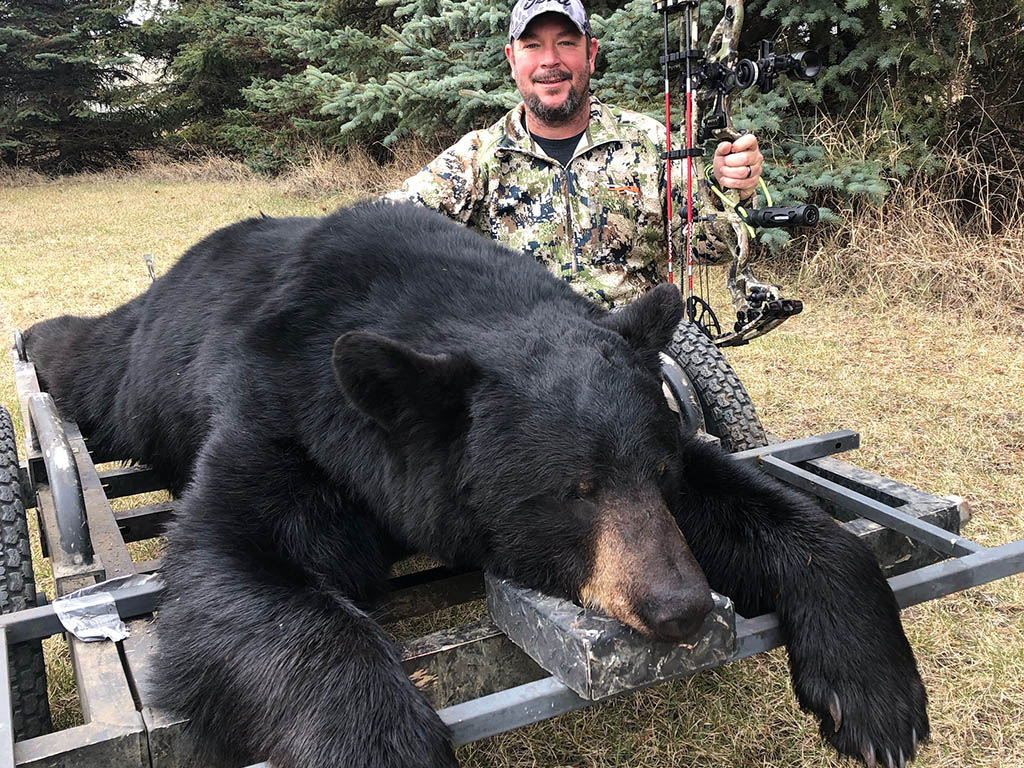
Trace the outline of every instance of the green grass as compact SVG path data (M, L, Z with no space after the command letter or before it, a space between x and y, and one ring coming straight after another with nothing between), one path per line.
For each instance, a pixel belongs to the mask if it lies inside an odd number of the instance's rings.
M970 502L975 516L965 534L989 545L1024 537L1024 335L1017 309L983 319L940 311L922 303L888 304L877 295L845 297L810 284L793 289L806 302L806 312L767 336L727 354L756 403L767 430L782 437L798 437L845 427L859 430L863 447L848 457L854 463L934 493L962 495ZM3 333L62 312L89 314L107 310L145 289L148 281L141 255L152 252L162 273L186 247L219 226L256 214L311 214L333 207L335 201L290 197L272 186L249 181L187 181L99 177L0 188L0 323ZM821 744L814 721L798 710L789 685L784 653L778 651L461 748L460 759L473 768L542 766L665 768L669 766L848 766ZM1024 582L1016 577L906 610L904 621L929 691L933 741L924 747L916 764L927 768L1024 766ZM75 721L68 673L55 661L55 706L63 724ZM0 373L0 399L18 419L12 376Z

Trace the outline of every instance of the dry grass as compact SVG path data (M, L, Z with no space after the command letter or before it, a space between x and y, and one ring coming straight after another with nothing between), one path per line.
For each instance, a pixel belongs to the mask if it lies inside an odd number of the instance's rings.
M305 162L292 164L276 177L268 177L252 172L243 162L216 155L199 156L186 160L175 159L157 152L139 153L134 167L109 169L99 172L86 172L66 177L49 177L26 168L0 167L0 189L13 189L51 185L62 187L111 183L231 183L271 189L288 196L337 204L381 195L399 187L404 180L415 173L435 155L437 150L420 140L410 139L394 149L391 161L382 165L375 161L365 149L355 146L342 150L332 150L313 145L305 151Z
M1018 310L992 296L989 320L921 300L922 292L894 293L890 285L833 293L809 278L794 292L808 303L804 314L747 347L728 352L770 431L788 438L848 427L861 431L863 448L850 457L855 463L936 493L962 495L972 503L975 517L966 534L990 545L1024 537L1024 333L1006 327L1005 317ZM156 253L158 271L165 271L185 247L219 226L263 210L272 214L309 214L332 208L341 198L293 197L260 180L159 179L129 176L0 186L0 324L4 333L60 312L97 313L111 308L147 287L142 253ZM820 744L814 723L797 709L789 687L784 654L776 652L461 748L460 757L467 767L666 768L672 766L847 766ZM1019 576L910 609L903 616L930 694L934 738L915 763L923 768L1012 768L1024 764L1024 583ZM50 674L57 683L55 706L66 724L74 717L69 671L53 661ZM0 374L0 400L17 414L12 377Z
M829 295L870 294L884 302L913 299L948 310L992 317L1004 312L1001 322L1024 328L1024 171L1019 153L1005 137L995 131L960 141L960 147L939 147L935 154L943 159L945 171L918 174L904 181L889 179L893 191L881 207L866 206L838 211L842 224L817 243L816 251L806 253L802 265L804 277ZM824 120L813 132L834 160L867 155L887 137L880 131L873 133L872 121L851 121L847 124ZM885 142L893 148L887 164L894 167L899 161L899 142ZM991 154L1000 157L999 167L987 160Z
M395 150L392 162L381 166L362 147L354 146L342 151L329 151L314 146L306 152L307 162L302 165L295 165L282 174L276 183L277 188L288 194L304 198L338 197L345 200L352 200L379 195L398 188L404 180L422 168L437 152L421 142L409 140Z
M83 172L75 175L52 177L24 168L13 168L0 166L0 189L53 184L60 186L72 184L89 184L107 181L161 181L246 182L255 181L259 178L242 163L224 157L212 155L194 158L188 161L176 160L156 151L138 154L134 167L113 168L98 172Z
M977 314L992 315L998 310L1010 310L1011 316L1004 318L1018 327L1024 326L1024 294L1020 291L1024 280L1024 204L1020 217L996 231L964 227L949 205L930 189L914 184L901 187L881 209L864 210L854 215L848 211L837 238L825 244L804 263L806 277L817 282L819 288L835 296L867 292L887 302L910 298L959 312L971 310Z
M40 184L47 182L47 177L27 168L15 167L0 165L0 189L14 188Z

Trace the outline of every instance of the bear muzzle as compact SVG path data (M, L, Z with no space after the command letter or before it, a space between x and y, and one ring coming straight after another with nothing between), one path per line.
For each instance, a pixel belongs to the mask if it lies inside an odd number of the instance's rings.
M579 592L585 606L601 609L617 620L653 639L669 642L684 641L696 632L714 605L706 578L659 493L655 491L641 494L604 493L598 500L598 519L595 528L590 576Z

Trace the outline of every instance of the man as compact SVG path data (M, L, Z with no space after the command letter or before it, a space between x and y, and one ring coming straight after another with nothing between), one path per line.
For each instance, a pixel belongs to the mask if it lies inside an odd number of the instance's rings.
M523 102L488 129L470 132L387 198L414 201L437 210L539 260L595 300L612 308L665 279L664 163L659 156L665 145L665 129L659 122L638 113L607 107L590 94L590 76L594 71L598 45L580 0L518 0L512 12L505 54ZM713 171L720 185L744 192L757 187L763 159L754 136L749 134L733 143L721 142L715 153Z

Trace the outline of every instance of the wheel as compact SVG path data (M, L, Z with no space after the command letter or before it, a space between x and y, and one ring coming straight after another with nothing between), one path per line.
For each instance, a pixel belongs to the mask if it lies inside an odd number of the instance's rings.
M35 584L26 515L20 483L15 433L9 412L0 405L0 547L2 551L2 577L0 581L0 613L7 614L36 606ZM52 729L41 641L36 640L9 646L9 668L15 739L22 740L47 733Z
M736 374L719 349L696 325L684 320L678 327L666 351L679 363L692 385L700 404L706 431L720 439L724 451L733 452L766 445L765 433L752 402Z

